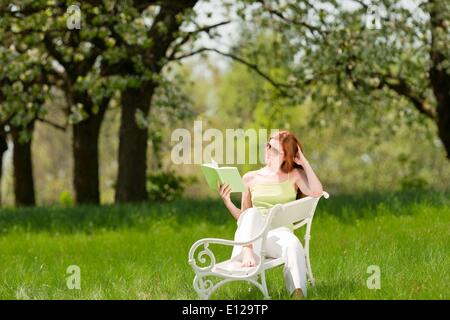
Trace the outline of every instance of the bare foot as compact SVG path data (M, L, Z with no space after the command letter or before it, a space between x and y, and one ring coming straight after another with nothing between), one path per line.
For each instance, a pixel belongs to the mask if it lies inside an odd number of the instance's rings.
M296 288L292 294L292 296L291 297L296 300L300 300L304 298L304 297L302 289L298 288Z
M252 248L244 247L243 246L242 258L242 262L241 266L244 267L254 267L256 264L256 258L253 252Z

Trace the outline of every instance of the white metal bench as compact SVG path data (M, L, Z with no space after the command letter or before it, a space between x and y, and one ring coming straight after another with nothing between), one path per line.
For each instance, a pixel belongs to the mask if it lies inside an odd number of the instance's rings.
M209 249L209 244L215 244L231 246L242 246L250 244L261 238L264 244L269 230L279 227L294 224L294 230L306 225L305 240L305 255L309 282L314 286L314 279L311 268L309 250L310 233L313 218L318 201L322 196L328 199L330 195L324 191L322 195L316 198L308 196L288 203L275 205L269 212L262 231L254 238L245 242L237 242L230 240L214 238L206 238L196 241L190 249L188 262L193 267L195 274L193 285L200 299L209 299L215 290L227 283L233 281L244 280L253 284L260 289L263 294L265 299L270 299L265 278L265 270L276 267L285 263L282 258L274 258L266 257L265 252L265 245L262 245L259 254L261 258L257 265L253 267L241 267L239 262L228 260L216 263L216 258L213 252ZM206 277L216 276L221 280L215 284L211 280ZM198 260L203 266L197 264L195 254L198 250L202 250L197 255Z

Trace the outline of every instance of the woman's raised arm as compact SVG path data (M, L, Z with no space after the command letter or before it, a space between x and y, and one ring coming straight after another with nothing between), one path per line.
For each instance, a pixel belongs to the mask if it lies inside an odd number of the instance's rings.
M299 170L300 175L302 179L299 179L297 184L302 192L307 195L314 197L318 197L322 195L323 191L323 187L319 179L312 168L308 161L304 155L301 151L300 147L298 147L298 152L294 160L298 164L302 166L305 170Z

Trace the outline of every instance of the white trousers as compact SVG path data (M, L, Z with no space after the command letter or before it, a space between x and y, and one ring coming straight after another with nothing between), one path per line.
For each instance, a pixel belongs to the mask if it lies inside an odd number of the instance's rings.
M306 263L304 249L300 241L290 228L284 227L269 230L265 245L266 257L277 258L282 257L285 261L283 273L287 290L291 295L296 288L301 288L305 298L307 293L306 282ZM256 236L262 231L266 217L256 208L249 208L241 213L237 222L238 226L235 234L234 241L246 241L250 240ZM253 251L256 255L256 262L259 263L261 249L262 239L259 239L252 243ZM231 259L235 261L242 261L242 246L234 246L232 252Z

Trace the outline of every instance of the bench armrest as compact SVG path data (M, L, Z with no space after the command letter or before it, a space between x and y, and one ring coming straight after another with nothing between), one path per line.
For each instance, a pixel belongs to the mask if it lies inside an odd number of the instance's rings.
M208 246L211 244L216 244L230 246L242 246L250 244L262 237L263 232L256 237L248 241L243 242L239 242L225 239L215 238L207 238L201 239L195 242L191 247L189 253L189 262L193 267L201 270L202 271L206 271L210 270L215 266L216 260L215 256L213 252ZM196 250L203 245L203 250L198 253L197 258L200 263L206 264L205 255L210 259L210 264L204 267L197 266L195 255Z
M277 211L282 209L281 205L277 204L272 209L268 216L262 229L255 237L247 241L242 241L242 242L224 239L216 238L204 238L197 241L192 245L189 252L188 261L194 269L201 271L209 271L215 266L216 260L214 253L208 248L209 244L215 244L231 246L244 246L250 244L265 236L267 233L272 220L272 218ZM210 264L205 267L199 267L194 256L197 249L203 245L203 250L199 252L197 258L202 264L206 263L205 255L210 258Z

